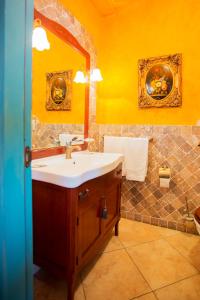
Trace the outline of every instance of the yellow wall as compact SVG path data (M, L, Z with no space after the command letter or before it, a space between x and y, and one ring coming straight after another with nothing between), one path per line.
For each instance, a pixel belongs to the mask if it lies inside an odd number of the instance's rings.
M84 122L85 98L85 84L78 84L73 82L72 91L72 107L71 111L47 111L45 107L46 99L46 73L51 72L73 70L73 79L76 71L82 67L85 69L85 58L81 54L71 47L62 41L49 31L46 29L51 48L47 51L40 52L36 50L33 50L33 65L32 74L33 78L32 99L32 113L38 117L42 122L49 123L81 124L85 123Z
M103 72L104 80L99 86L99 96L97 102L97 119L98 123L144 124L195 124L200 117L200 44L199 40L200 36L200 1L196 0L185 1L183 0L172 0L164 1L152 0L150 1L144 0L138 1L130 1L128 7L123 9L116 15L105 18L104 24L106 32L103 36L100 60L100 66ZM169 54L182 53L183 57L183 104L181 108L164 108L138 109L137 105L138 89L138 80L137 65L138 59L143 58Z
M195 124L200 117L199 81L200 75L200 48L199 44L200 26L200 1L196 0L185 1L181 0L169 0L166 2L155 0L148 1L144 0L136 1L129 1L129 5L114 15L104 18L100 16L92 4L90 0L59 0L81 23L93 38L97 50L98 58L97 62L102 71L104 78L103 83L98 83L97 112L97 123L136 124ZM138 109L137 105L138 91L138 80L137 65L138 59L154 56L172 54L175 53L183 53L183 103L182 108ZM60 112L55 121L60 122Z

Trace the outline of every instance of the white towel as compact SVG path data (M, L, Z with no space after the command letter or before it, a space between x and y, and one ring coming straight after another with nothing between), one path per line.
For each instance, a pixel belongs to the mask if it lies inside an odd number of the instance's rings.
M139 181L144 182L147 174L148 160L148 150L149 138L142 138L122 137L104 136L104 152L108 152L119 153L123 154L125 158L122 170L122 175L125 176L129 180Z
M124 149L125 157L125 161L126 179L129 180L144 182L147 174L148 162L148 151L149 139L147 138L130 138L128 137L125 142L125 151Z
M104 152L113 153L119 153L123 155L123 156L125 155L124 150L124 143L126 139L125 137L120 137L108 136L104 136ZM122 176L125 176L126 172L125 171L125 160L122 165Z

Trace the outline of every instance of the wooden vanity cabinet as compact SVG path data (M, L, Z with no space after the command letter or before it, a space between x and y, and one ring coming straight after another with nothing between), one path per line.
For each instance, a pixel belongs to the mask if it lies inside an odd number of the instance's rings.
M109 238L114 227L115 227L115 234L118 235L118 223L120 219L121 180L121 163L116 169L109 173L89 181L76 188L70 189L39 181L33 180L33 245L34 263L39 266L58 276L64 276L68 283L68 300L73 300L76 277L78 273L92 258L99 253ZM106 219L102 218L102 209L107 208L108 215Z

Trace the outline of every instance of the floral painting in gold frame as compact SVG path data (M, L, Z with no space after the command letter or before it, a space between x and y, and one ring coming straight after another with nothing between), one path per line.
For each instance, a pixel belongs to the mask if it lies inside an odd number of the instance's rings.
M175 54L173 55L161 56L144 59L140 59L138 62L139 86L139 100L138 98L140 108L157 107L177 107L182 105L182 74L181 76L182 68L182 58L181 54Z
M60 111L71 110L72 94L72 70L67 70L69 71L56 72L48 73L46 74L47 86L47 92L46 109L49 111Z

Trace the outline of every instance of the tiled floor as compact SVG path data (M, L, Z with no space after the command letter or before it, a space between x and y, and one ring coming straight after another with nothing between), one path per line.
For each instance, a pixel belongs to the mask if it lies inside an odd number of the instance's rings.
M179 232L142 223L122 219L120 223L120 234L118 238L113 236L105 248L103 253L82 272L75 296L75 300L128 300L132 299L143 300L200 300L200 237ZM35 278L35 300L66 300L67 288L65 282L56 280L51 278L46 274L41 272L40 279Z

